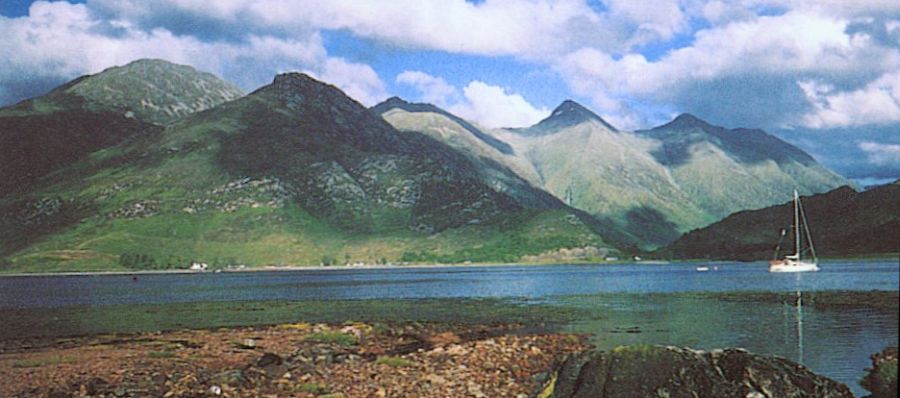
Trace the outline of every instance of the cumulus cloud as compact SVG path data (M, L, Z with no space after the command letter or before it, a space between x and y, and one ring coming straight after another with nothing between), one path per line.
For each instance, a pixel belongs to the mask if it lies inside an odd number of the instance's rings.
M423 101L440 106L446 106L457 100L458 94L458 90L454 87L446 82L443 78L433 76L420 71L412 71L408 70L399 74L396 78L396 82L402 84L410 85L414 87L421 93L421 97Z
M605 3L609 11L609 19L627 22L634 31L633 42L645 42L655 40L668 40L676 34L688 30L688 16L684 11L679 0L659 0L650 5L644 2L629 0L606 0Z
M470 82L463 90L466 102L451 107L451 111L465 118L477 121L487 127L520 127L532 125L549 115L550 111L545 108L538 109L533 106L520 95L508 93L504 88L491 85L477 80Z
M71 78L143 57L158 57L212 71L250 90L269 81L274 73L302 69L333 82L364 103L376 101L389 90L373 68L342 54L328 54L320 32L337 30L402 51L431 50L503 58L503 62L521 62L555 71L576 95L591 98L594 106L616 124L636 127L654 119L661 109L713 115L722 122L767 127L787 126L822 127L895 122L883 85L890 73L900 69L900 2L893 0L660 0L652 4L622 0L539 0L525 1L403 0L384 2L349 0L312 0L299 3L291 0L224 0L213 2L194 0L88 0L86 4L35 2L28 17L0 19L0 100L4 103L40 92ZM398 76L394 83L412 85L423 91L423 100L445 105L474 104L462 89L412 73ZM853 102L862 100L881 112L868 114ZM508 104L527 110L522 103L508 99ZM483 95L492 95L495 91L481 89ZM468 80L486 80L471 75Z
M212 6L206 2L191 0L92 0L90 4L110 17L137 21L145 26L162 26L177 32L183 25L183 19L171 17L186 15L206 26L212 21L226 25L238 23L244 29L269 33L274 31L295 32L312 29L347 30L361 37L370 38L401 47L431 49L468 54L533 56L564 51L572 40L588 38L580 34L589 26L595 33L603 31L599 16L582 0L541 0L527 1L490 0L475 4L461 0L410 0L383 2L348 0L312 0L299 3L291 0L217 1ZM206 30L209 34L227 35L229 30L209 26Z
M874 79L889 71L900 69L900 48L883 45L864 33L848 33L849 21L825 14L791 11L780 15L755 17L697 31L692 44L670 51L657 60L651 60L639 53L616 55L593 48L583 48L572 52L556 63L556 68L576 93L589 96L624 97L672 105L700 113L718 113L727 119L730 112L740 116L750 104L760 117L749 120L730 120L739 122L764 122L769 127L788 124L808 107L797 81L814 79L845 86L859 83L860 79Z
M859 148L868 155L868 161L873 164L900 167L900 144L881 143L869 141L864 141L859 144Z
M837 91L833 86L815 81L804 81L798 83L812 106L812 111L802 116L801 122L804 126L812 128L829 128L876 124L896 123L900 122L900 71L886 74L859 89L850 91Z
M532 125L549 115L550 111L544 107L539 108L535 107L519 94L507 92L505 88L476 80L470 82L462 89L462 93L455 87L447 83L444 79L419 71L404 71L395 78L398 83L410 85L417 89L421 94L421 100L442 107L458 116L478 123L483 126L491 128L504 127L522 127Z
M177 63L188 64L205 71L210 71L249 90L269 82L275 73L296 70L307 70L338 86L350 95L366 104L372 104L386 97L385 85L371 67L328 56L319 34L314 31L280 37L249 32L238 38L226 40L204 40L199 36L177 34L164 27L143 26L129 19L101 19L88 5L38 1L31 5L28 16L16 18L0 17L0 34L5 38L0 44L0 90L0 103L7 103L42 94L47 90L82 74L95 73L112 66L125 64L139 58L160 58ZM224 2L203 12L226 14L237 7L237 3ZM132 4L134 12L151 10Z
M374 70L368 65L349 62L340 58L328 58L322 68L321 79L327 82L334 84L342 89L346 94L367 106L371 106L387 97L387 92L384 84Z

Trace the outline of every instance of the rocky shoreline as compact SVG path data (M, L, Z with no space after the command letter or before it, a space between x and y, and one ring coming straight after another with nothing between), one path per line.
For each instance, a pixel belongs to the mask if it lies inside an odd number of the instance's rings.
M517 324L486 325L432 322L348 323L333 324L289 323L279 325L64 337L41 337L0 341L0 397L96 398L157 397L171 398L220 397L421 397L610 398L687 396L716 397L853 397L846 385L813 373L803 366L783 358L753 354L741 349L699 351L686 348L646 345L622 346L605 352L591 349L586 335L548 333ZM877 397L896 396L897 349L892 347L872 357L873 366L863 385Z
M332 324L297 323L263 327L230 328L3 342L0 351L0 397L250 397L533 397L554 369L569 355L587 348L585 336L558 334L528 334L518 325L481 326L427 323L380 324L376 323Z

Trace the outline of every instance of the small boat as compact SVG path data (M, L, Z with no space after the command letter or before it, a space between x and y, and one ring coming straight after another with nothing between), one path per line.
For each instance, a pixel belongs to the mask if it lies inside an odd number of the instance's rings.
M797 191L794 189L793 210L793 233L794 253L789 255L785 255L783 259L778 259L781 243L776 247L774 258L770 262L769 272L808 272L819 271L820 269L817 265L817 260L805 213ZM806 238L807 247L801 251L801 229ZM787 231L783 229L781 231L781 242L783 241ZM802 257L808 252L811 256L812 260L807 260Z
M709 267L707 266L698 266L700 267L696 267L696 271L701 272L705 272L709 271Z

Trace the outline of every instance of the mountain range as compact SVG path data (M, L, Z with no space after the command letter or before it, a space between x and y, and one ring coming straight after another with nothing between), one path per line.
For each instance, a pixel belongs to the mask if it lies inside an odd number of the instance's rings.
M730 129L713 126L691 115L680 115L671 122L653 129L633 132L617 129L594 113L573 101L565 101L545 119L530 128L482 130L431 105L406 103L398 99L391 99L372 108L400 130L421 132L443 141L474 158L512 170L534 186L543 189L576 208L581 209L617 228L619 235L645 249L652 249L670 243L686 232L709 224L739 210L760 208L788 200L794 188L805 194L825 192L851 182L820 165L802 150L760 130Z
M41 115L55 122L52 129L43 130L41 124L0 132L5 139L40 131L44 133L28 142L9 140L8 152L31 154L48 145L57 145L69 156L46 166L27 188L4 189L0 195L0 255L10 270L45 270L179 267L197 260L221 265L369 263L411 261L514 261L523 255L536 254L564 247L592 247L610 252L619 246L604 242L597 220L508 173L503 177L518 190L510 194L488 184L479 165L446 144L423 134L400 132L335 87L294 72L276 76L272 83L242 97L228 98L228 83L204 80L208 75L156 60L144 60L79 79L45 96L13 106L4 120L27 117L13 112L53 102L60 92L80 105L74 111L97 118L96 125L84 127L93 133L73 136L67 126L69 108L51 108ZM96 93L104 90L74 91L79 85L132 87L135 79L149 79L147 86L163 87L161 82L202 80L189 91L151 101L140 96L154 94L140 89L129 91L135 100L120 102L78 93ZM107 133L104 128L119 120L131 122L107 142L94 139ZM29 161L25 156L4 165L20 172L29 168L14 161ZM200 105L167 107L163 99ZM69 147L82 148L81 140L91 143L84 150L65 152ZM203 95L209 87L216 87L213 95ZM191 109L182 115L171 109ZM31 162L43 165L42 157Z
M712 223L735 211L764 207L787 200L795 187L805 194L824 192L849 183L800 150L760 130L718 128L687 114L650 131L621 131L579 104L566 100L544 120L526 129L486 129L430 104L411 103L395 97L368 109L335 87L299 73L278 74L270 84L247 94L210 74L160 60L141 60L69 82L45 95L0 110L0 167L7 172L0 186L0 265L14 271L180 267L194 261L225 265L518 261L524 257L577 251L596 257L628 255L672 243L683 233Z

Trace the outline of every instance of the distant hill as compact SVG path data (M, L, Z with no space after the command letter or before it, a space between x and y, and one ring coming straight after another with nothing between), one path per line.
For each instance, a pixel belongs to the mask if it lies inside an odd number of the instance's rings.
M857 192L848 187L842 187L829 192L801 198L809 222L809 226L818 256L868 256L900 253L900 181L863 192ZM701 258L739 260L767 260L772 258L774 247L778 242L780 229L790 229L792 214L791 202L758 210L737 212L722 220L707 227L689 232L672 244L659 251L660 255L686 259Z
M810 155L783 141L760 130L730 129L713 126L691 115L682 115L665 125L649 130L630 132L616 128L586 108L570 100L564 101L547 118L528 128L490 130L477 127L429 104L408 105L397 98L373 108L398 129L423 132L477 158L487 159L516 173L534 186L546 190L570 206L586 211L601 220L623 242L634 242L647 250L670 243L689 230L707 225L739 210L760 208L787 200L795 188L806 194L824 192L850 182L818 164ZM499 150L492 140L498 140L513 150Z
M27 271L182 267L195 260L215 265L289 265L400 262L516 261L526 255L534 255L562 248L593 246L601 254L619 251L596 232L602 229L592 217L565 204L500 167L489 171L471 157L425 134L400 132L335 87L298 73L278 74L272 83L242 97L183 117L149 134L138 134L111 146L100 146L38 181L34 188L0 197L0 255L7 270Z

